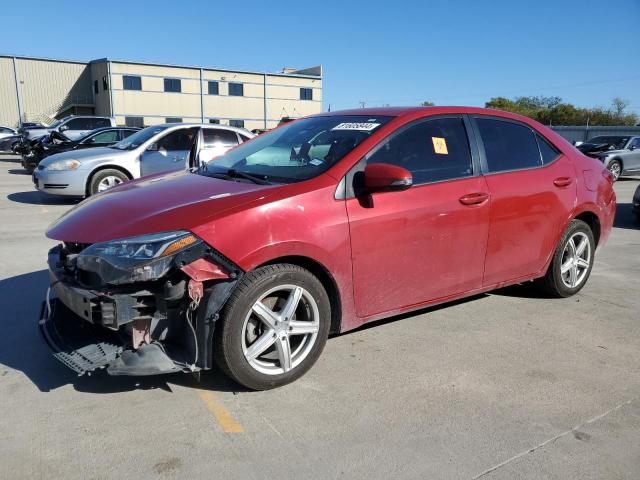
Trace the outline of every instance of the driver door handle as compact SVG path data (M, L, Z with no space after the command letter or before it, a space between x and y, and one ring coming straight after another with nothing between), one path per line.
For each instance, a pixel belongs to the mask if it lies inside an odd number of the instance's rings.
M484 192L477 192L475 193L468 194L459 198L460 203L468 206L477 205L481 204L485 202L489 199L489 194Z

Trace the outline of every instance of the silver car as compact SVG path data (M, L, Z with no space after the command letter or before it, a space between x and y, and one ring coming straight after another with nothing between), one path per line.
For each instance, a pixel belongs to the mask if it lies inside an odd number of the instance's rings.
M55 121L52 125L38 127L34 126L19 129L19 131L26 140L31 140L49 134L54 131L62 133L71 140L75 140L83 136L87 133L98 128L108 127L111 126L115 127L116 123L114 117L88 116L77 116L71 115Z
M635 136L629 138L625 145L620 145L621 148L610 149L594 155L603 162L605 166L612 174L616 181L621 175L628 174L632 175L640 173L640 136ZM599 138L607 138L605 137L596 137L588 142L597 142Z
M0 127L0 139L3 139L8 137L17 135L17 131L9 127L1 126Z
M196 141L200 148L197 161L204 164L242 142L247 141L255 135L243 129L234 127L208 124L166 124L148 127L111 146L72 151L52 155L41 161L33 174L33 180L37 189L48 194L77 197L86 197L105 190L125 181L157 173L180 170L189 167L189 154Z

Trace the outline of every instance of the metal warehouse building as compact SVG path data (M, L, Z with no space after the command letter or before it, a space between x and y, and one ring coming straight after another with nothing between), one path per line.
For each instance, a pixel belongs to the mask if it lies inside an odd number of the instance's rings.
M275 127L282 117L297 117L322 112L322 70L321 66L299 70L286 68L280 73L267 73L101 59L85 62L3 55L0 59L0 125L17 126L20 121L51 123L54 119L71 114L91 114L113 116L120 125L142 126L170 122L196 122L229 124L250 129Z

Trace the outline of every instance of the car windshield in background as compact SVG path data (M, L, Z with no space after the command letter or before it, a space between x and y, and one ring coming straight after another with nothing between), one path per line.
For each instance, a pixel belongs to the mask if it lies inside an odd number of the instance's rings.
M393 117L374 117L350 115L351 116L321 116L302 119L278 128L237 147L226 154L217 158L209 163L202 173L210 175L225 175L235 178L250 176L268 181L290 183L311 179L327 170Z
M590 139L587 143L594 144L605 144L613 146L616 149L620 149L624 148L630 137L612 136L598 136Z
M169 125L162 125L158 126L150 126L131 135L108 148L112 148L122 150L132 150L138 147L159 133L171 126Z

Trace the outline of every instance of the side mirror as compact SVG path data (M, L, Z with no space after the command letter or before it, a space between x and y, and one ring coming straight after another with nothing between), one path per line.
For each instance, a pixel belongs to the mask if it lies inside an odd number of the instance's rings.
M637 148L636 145L631 145L629 149L630 150L632 151L636 149Z
M153 143L149 145L146 150L149 151L157 151L159 150L158 145L157 143Z
M60 131L64 131L69 130L69 126L67 125L62 125L59 129Z
M364 172L364 181L365 187L368 192L372 192L398 190L402 190L411 187L413 183L412 174L404 168L389 164L379 163L381 164L371 164L366 166Z

